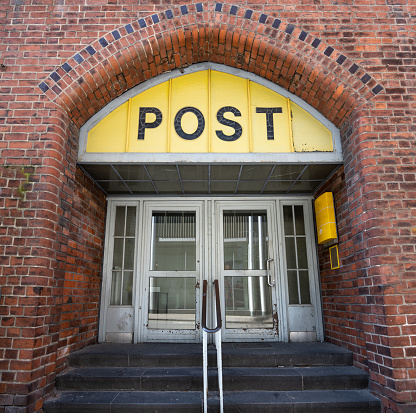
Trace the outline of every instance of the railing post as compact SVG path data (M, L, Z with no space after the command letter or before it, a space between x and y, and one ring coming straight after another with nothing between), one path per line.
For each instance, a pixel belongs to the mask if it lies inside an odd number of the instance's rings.
M207 339L207 333L215 333L215 342L217 353L217 364L218 378L220 401L220 413L223 413L223 389L222 366L221 330L222 326L219 289L218 280L214 281L216 304L216 312L217 326L213 329L209 329L206 324L207 304L207 282L205 279L203 283L202 318L201 322L203 333L203 381L204 403L204 413L207 413L208 380L208 362Z
M204 396L203 394L204 400L204 413L207 413L207 406L208 386L208 362L207 341L207 336L208 336L207 332L203 330L203 390Z
M219 331L215 333L216 345L217 355L217 359L218 381L219 389L220 401L220 412L223 413L224 409L223 404L223 385L222 364L222 359L221 330L219 330Z

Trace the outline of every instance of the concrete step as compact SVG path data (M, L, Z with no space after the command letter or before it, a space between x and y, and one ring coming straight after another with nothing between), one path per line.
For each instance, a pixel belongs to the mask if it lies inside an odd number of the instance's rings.
M326 390L322 391L287 392L279 391L225 392L224 409L227 413L257 413L307 413L380 413L380 402L367 391L363 390ZM118 392L114 391L102 392L83 392L64 392L57 398L47 400L44 405L45 413L88 413L105 413L156 412L160 413L181 412L202 412L202 392L135 392ZM209 398L208 411L213 413L219 411L219 402L216 396Z
M148 368L126 367L122 368L104 367L88 367L72 369L57 377L56 385L58 390L93 390L97 391L110 390L174 391L202 391L202 367L164 367ZM318 367L268 367L264 368L230 367L223 369L224 390L241 390L296 391L327 389L362 389L368 386L368 376L365 372L351 366L322 366ZM217 372L216 368L209 368L209 389L213 390L218 389Z
M352 354L348 351L327 343L223 343L223 373L225 397L224 401L226 413L281 413L380 413L381 403L367 391L368 377L364 372L352 366ZM196 344L151 343L147 344L115 344L107 343L89 347L70 355L70 369L57 377L57 397L44 401L44 413L87 412L121 413L138 412L202 412L202 345ZM216 354L214 346L209 347L209 413L219 412L217 372L215 366Z
M258 343L222 343L223 367L263 367L352 365L352 353L344 349L328 343L289 343L262 342ZM85 367L89 366L104 367L187 367L202 365L202 344L143 343L139 344L124 344L105 343L91 346L70 355L70 365L74 367ZM214 346L209 346L209 366L216 366L216 356Z

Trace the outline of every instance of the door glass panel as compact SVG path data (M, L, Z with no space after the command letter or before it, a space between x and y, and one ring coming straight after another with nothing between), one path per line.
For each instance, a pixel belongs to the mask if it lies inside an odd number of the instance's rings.
M112 288L111 292L110 305L132 305L133 278L133 272L131 271L126 272L118 271L113 271L112 280Z
M273 328L272 310L270 289L267 284L267 277L263 276L258 277L234 276L224 276L225 310L225 318L226 328Z
M127 209L126 229L126 236L134 236L135 234L136 220L136 207L130 206Z
M308 271L299 271L299 279L300 291L301 303L304 304L311 304L310 295L309 280L309 276Z
M151 271L196 271L196 216L195 212L153 212L152 218Z
M288 269L292 269L297 268L296 260L295 241L294 237L286 237L285 241L286 247L286 257L287 267Z
M283 209L285 236L286 260L287 275L289 298L289 304L311 304L308 266L307 249L305 232L304 213L302 205L291 206L286 204Z
M121 303L121 299L122 277L122 271L113 271L112 276L112 288L111 292L110 305L120 305Z
M130 238L125 240L125 244L124 265L124 269L127 270L133 270L134 262L134 254L135 242L134 238Z
M295 205L294 207L295 215L295 222L296 234L299 235L305 235L304 215L303 212L303 206L299 205Z
M125 220L125 207L119 206L116 209L115 227L114 231L114 235L117 236L123 236L124 234Z
M114 225L114 242L112 266L112 280L110 300L110 305L132 305L133 283L133 273L135 257L136 212L136 207L130 206L116 206L116 215Z
M297 275L297 271L288 271L287 273L288 279L289 299L289 304L299 304L298 282Z
M296 241L297 247L298 267L300 269L307 269L308 267L307 261L306 242L306 238L304 237L297 237Z
M258 270L266 268L266 264L268 252L267 216L265 211L256 212L244 211L224 211L223 220L224 266L224 270Z
M113 262L113 269L120 269L122 268L123 258L123 251L124 239L122 238L115 238L114 241Z
M293 221L293 214L292 207L288 206L284 206L283 210L284 220L284 230L286 235L292 235L294 234Z
M187 329L191 330L195 329L196 286L196 277L174 277L162 278L150 277L149 299L148 318L148 328L153 329Z
M133 271L129 271L124 273L122 302L123 305L131 305L132 303L132 297L133 277Z

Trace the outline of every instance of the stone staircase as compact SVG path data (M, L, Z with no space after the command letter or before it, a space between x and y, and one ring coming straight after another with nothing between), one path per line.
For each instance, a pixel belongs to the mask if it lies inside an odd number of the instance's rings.
M352 353L327 343L223 343L224 412L323 413L381 413L381 403L367 391L368 377L366 373L352 366ZM128 413L133 412L202 412L202 344L122 344L106 343L88 347L70 355L70 369L57 377L56 383L57 393L43 404L45 413L88 412ZM215 367L209 368L208 412L219 412L217 372ZM215 366L215 348L209 348L209 365Z

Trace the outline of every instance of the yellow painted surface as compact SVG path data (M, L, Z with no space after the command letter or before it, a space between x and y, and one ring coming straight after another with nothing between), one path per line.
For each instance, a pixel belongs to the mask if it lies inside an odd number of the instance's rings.
M323 244L333 240L337 239L336 221L335 214L334 204L333 200L333 196L331 192L326 192L315 200L315 208L316 220L318 239L318 244Z
M248 116L249 114L247 102L247 80L233 75L212 71L211 76L211 133L212 137L211 142L211 151L215 153L249 153L249 126ZM242 134L237 140L229 142L219 139L217 135L217 131L221 131L227 136L231 136L236 132L234 128L219 123L217 119L217 113L219 109L230 106L237 108L240 112L242 116L236 116L232 113L228 112L224 113L224 118L237 122L242 128Z
M324 152L329 152L333 151L332 135L329 129L327 128L306 111L291 101L292 121L292 127L294 151L297 152L313 152L317 151Z
M202 71L183 76L172 80L171 115L172 119L170 123L171 133L171 152L182 153L198 153L209 152L208 143L208 127L207 123L208 105L208 71ZM180 137L176 132L174 126L174 118L180 109L186 107L193 107L199 110L204 116L205 125L203 133L197 138L192 140L187 140ZM192 113L188 112L182 117L181 127L188 134L194 133L197 129L198 124L196 115Z
M127 115L128 101L114 110L103 119L89 131L86 151L89 152L114 153L125 152L125 145L127 126Z
M206 70L185 75L157 85L137 95L114 110L89 131L86 151L98 153L121 153L125 152L138 153L261 153L322 152L333 151L332 135L330 130L303 109L286 98L271 90L254 82L226 73ZM158 124L155 113L145 113L141 120L147 127L141 128L142 134L139 133L139 112L149 108L158 111L162 121ZM196 111L204 122L204 127L198 130L198 124ZM180 126L175 128L175 118L180 119ZM267 114L263 111L271 109L275 112ZM273 124L273 133L270 128L271 119ZM182 109L184 113L182 117L178 116ZM194 112L183 108L193 108Z
M259 153L274 152L280 153L285 152L292 152L291 145L289 121L290 117L288 111L287 99L273 91L253 82L250 82L251 96L251 113L252 125L253 147L253 152ZM267 139L267 132L266 115L263 113L257 113L256 108L274 107L281 108L282 113L273 113L274 136L274 140Z
M129 138L128 152L163 153L168 151L168 113L169 101L168 97L169 85L169 81L162 83L139 94L131 99L131 122ZM140 107L157 107L162 113L162 123L156 128L147 128L145 132L145 140L138 140L139 111ZM153 122L156 115L148 113L146 116L146 122Z

